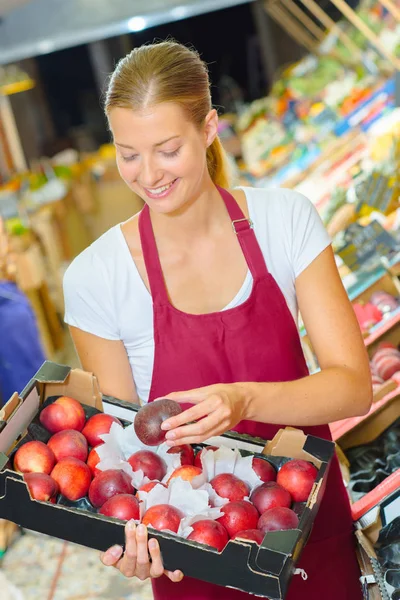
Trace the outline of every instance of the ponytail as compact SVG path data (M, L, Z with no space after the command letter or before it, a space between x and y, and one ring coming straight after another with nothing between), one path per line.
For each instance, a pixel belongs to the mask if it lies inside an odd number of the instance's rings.
M226 189L230 187L226 154L218 135L214 140L212 144L208 147L206 156L209 173L214 184Z

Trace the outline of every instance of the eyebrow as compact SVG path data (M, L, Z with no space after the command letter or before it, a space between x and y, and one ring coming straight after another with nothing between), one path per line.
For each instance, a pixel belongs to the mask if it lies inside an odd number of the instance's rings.
M167 143L167 142L180 137L179 135L175 135L173 136L155 144L153 145L156 147L162 146L163 144ZM133 147L129 145L125 145L117 142L115 142L115 144L123 148L128 148L126 149L134 150L134 148Z

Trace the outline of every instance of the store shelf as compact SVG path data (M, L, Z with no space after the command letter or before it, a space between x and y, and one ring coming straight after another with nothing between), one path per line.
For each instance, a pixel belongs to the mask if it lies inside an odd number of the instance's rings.
M378 411L388 402L400 394L400 386L398 386L380 400L373 403L370 410L367 415L362 415L364 416L350 418L335 422L330 424L330 428L333 440L336 441L358 425L373 414Z
M400 308L394 312L393 316L387 319L375 326L373 332L368 335L365 339L365 344L367 348L376 342L393 328L400 324Z
M7 96L13 95L19 93L27 91L35 87L35 82L30 79L25 80L1 86L0 87L0 95Z
M391 474L380 484L373 490L352 505L351 509L353 520L357 521L370 510L380 503L381 501L400 488L400 469Z

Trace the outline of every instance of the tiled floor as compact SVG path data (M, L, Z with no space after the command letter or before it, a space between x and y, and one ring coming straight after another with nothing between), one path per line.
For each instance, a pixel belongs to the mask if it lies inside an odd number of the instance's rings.
M0 600L152 600L152 594L149 582L142 582L136 579L126 579L117 570L103 566L99 559L99 553L73 544L45 536L27 532L18 538L6 553L1 566L0 577ZM12 585L9 593L7 583ZM19 592L20 596L16 595L15 589Z

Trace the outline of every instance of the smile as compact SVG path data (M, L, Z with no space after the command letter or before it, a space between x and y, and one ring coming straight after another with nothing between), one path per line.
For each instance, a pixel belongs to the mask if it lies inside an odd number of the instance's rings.
M148 196L152 198L161 197L167 194L178 180L179 179L176 179L171 182L170 183L165 185L158 188L151 189L147 188L143 188Z

